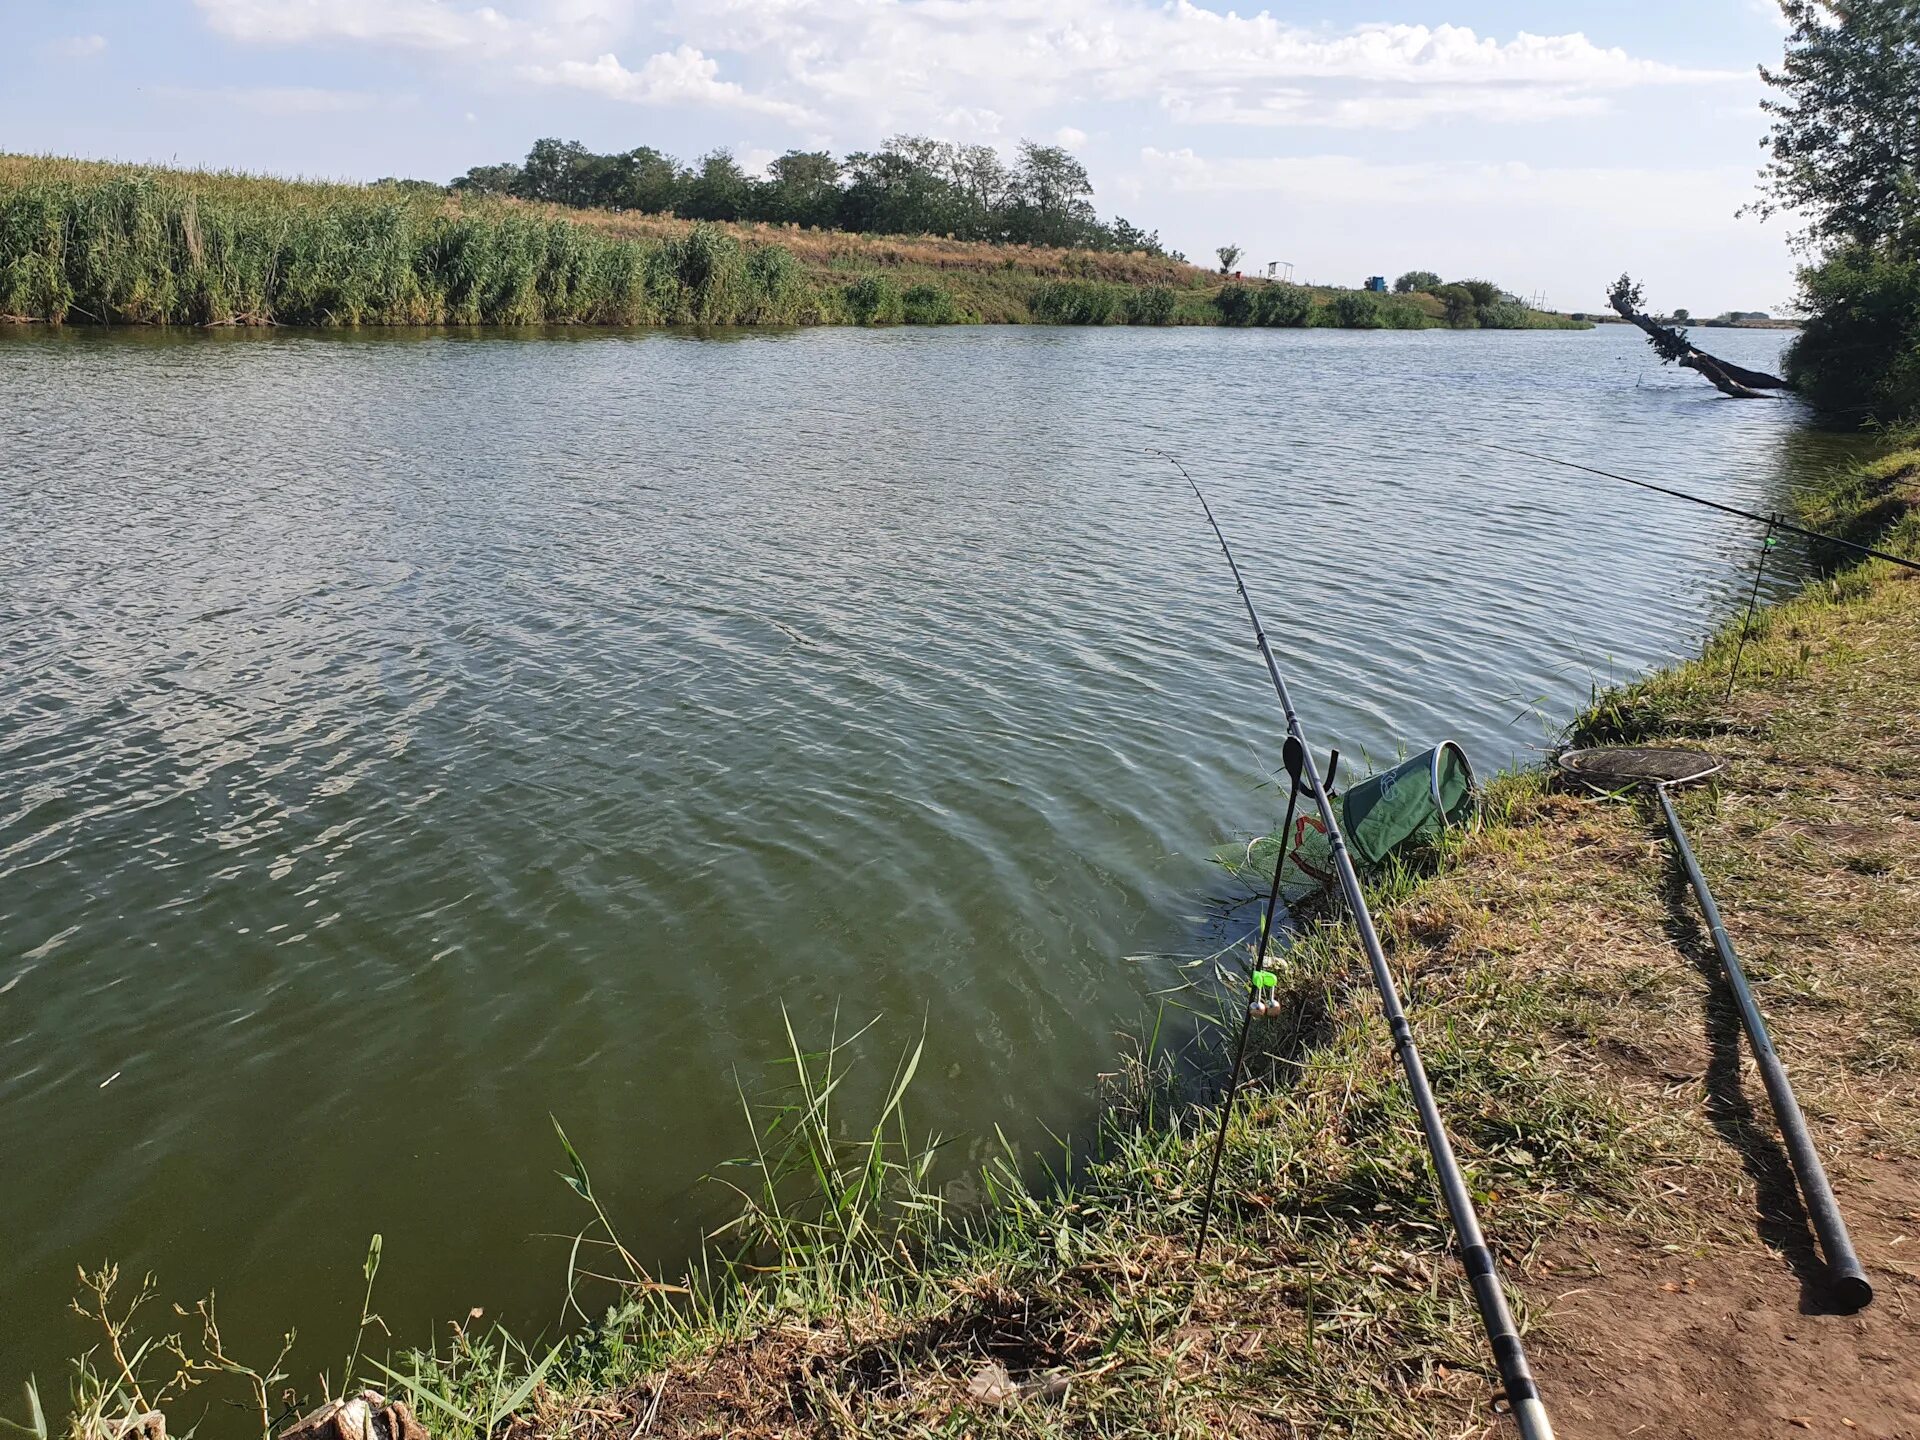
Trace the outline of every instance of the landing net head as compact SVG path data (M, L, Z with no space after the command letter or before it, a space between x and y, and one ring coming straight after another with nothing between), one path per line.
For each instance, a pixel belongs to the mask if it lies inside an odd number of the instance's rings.
M1707 752L1673 747L1610 746L1568 750L1556 757L1561 772L1597 791L1611 793L1640 786L1676 787L1699 782L1721 771L1725 761Z

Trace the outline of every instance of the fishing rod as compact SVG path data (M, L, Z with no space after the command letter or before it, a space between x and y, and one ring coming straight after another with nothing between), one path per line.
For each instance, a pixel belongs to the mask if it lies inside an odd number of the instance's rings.
M1239 1034L1230 1081L1223 1100L1216 1139L1211 1158L1194 1253L1197 1260L1204 1251L1232 1106L1243 1072L1244 1060L1253 1020L1267 1013L1268 1006L1262 998L1267 990L1277 988L1277 978L1265 968L1265 960L1272 933L1279 895L1286 845L1301 788L1304 758L1301 743L1294 735L1288 735L1283 748L1283 760L1290 777L1290 791L1276 856L1274 875L1263 918L1259 942L1249 982L1248 1003Z
M1495 1259L1481 1231L1470 1192L1452 1148L1326 786L1312 758L1312 752L1256 608L1226 538L1204 493L1184 466L1169 453L1153 450L1182 473L1199 501L1221 547L1254 630L1256 640L1284 714L1288 735L1299 743L1304 776L1324 824L1341 890L1355 923L1423 1131L1425 1141L1459 1245L1460 1255L1522 1440L1553 1440L1553 1431L1500 1282Z
M1669 782L1653 785L1672 842L1708 924L1710 934L1732 992L1767 1095L1774 1111L1813 1226L1826 1259L1832 1292L1850 1312L1866 1307L1874 1292L1854 1249L1831 1186L1761 1012L1728 935L1716 903L1669 795Z
M1832 535L1798 526L1776 516L1764 515L1686 492L1605 470L1514 447L1479 440L1483 447L1612 479L1760 523L1813 540L1842 547L1863 555L1883 560L1912 571L1920 572L1920 562Z

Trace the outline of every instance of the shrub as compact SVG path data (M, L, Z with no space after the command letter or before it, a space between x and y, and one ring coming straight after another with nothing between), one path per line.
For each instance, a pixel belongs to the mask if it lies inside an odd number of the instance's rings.
M1176 298L1172 289L1162 286L1135 286L1128 289L1122 301L1123 320L1130 325L1167 325L1172 324L1176 309Z
M1786 355L1786 377L1816 409L1858 421L1901 422L1920 418L1920 262L1905 262L1855 247L1801 271L1802 299L1810 317Z
M1329 323L1340 328L1367 329L1382 328L1385 324L1380 303L1373 294L1361 291L1343 291L1335 296L1327 307Z
M853 323L865 325L896 324L904 320L904 311L900 295L890 280L878 275L865 275L845 286L841 292L842 302Z
M932 283L920 283L908 288L901 297L905 323L924 325L941 325L961 323L962 317L950 292L942 286Z
M1430 292L1438 290L1442 283L1440 276L1435 272L1419 270L1403 273L1395 282L1394 287L1395 293L1406 294L1420 292Z
M1529 327L1530 320L1527 308L1516 301L1503 298L1482 306L1478 309L1478 323L1483 328L1508 329L1523 329Z
M1254 293L1252 323L1267 327L1305 327L1309 322L1312 311L1312 297L1308 291L1289 284L1270 283Z
M1453 282L1454 285L1465 290L1471 295L1476 306L1482 307L1492 304L1500 298L1500 288L1492 282L1484 280L1469 279Z
M1219 314L1222 323L1229 325L1247 325L1253 322L1256 303L1253 292L1249 287L1236 283L1229 283L1221 288L1213 298L1213 303Z
M1382 305L1382 318L1387 328L1413 330L1428 328L1435 323L1419 305L1412 303L1403 296L1398 296Z
M1042 323L1069 325L1098 325L1107 323L1113 318L1119 303L1116 287L1095 282L1059 281L1044 285L1035 294L1029 306L1034 319Z

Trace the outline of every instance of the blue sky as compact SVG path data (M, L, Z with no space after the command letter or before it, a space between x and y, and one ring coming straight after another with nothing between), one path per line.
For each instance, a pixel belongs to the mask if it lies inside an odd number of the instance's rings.
M1791 296L1793 259L1783 225L1734 216L1751 193L1763 123L1755 64L1778 60L1782 28L1769 0L1613 0L1609 3L1276 4L1265 10L1126 0L350 0L0 0L16 55L0 93L0 148L362 179L395 174L445 180L474 163L519 157L537 136L576 138L600 150L651 144L689 159L723 144L751 166L789 147L864 148L899 130L1012 148L1022 136L1065 142L1089 165L1103 214L1122 213L1199 260L1225 241L1244 246L1246 267L1290 260L1301 278L1346 283L1416 267L1488 278L1566 309L1599 308L1605 283L1624 268L1645 279L1653 303L1694 309L1777 308Z

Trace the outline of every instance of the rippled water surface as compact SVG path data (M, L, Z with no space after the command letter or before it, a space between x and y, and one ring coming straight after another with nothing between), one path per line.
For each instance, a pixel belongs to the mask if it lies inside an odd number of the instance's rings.
M1758 536L1743 522L1479 447L1491 439L1683 483L1764 511L1833 455L1787 403L1728 403L1615 327L1588 334L991 330L452 337L0 336L0 1347L0 1383L55 1372L85 1333L62 1309L76 1263L112 1255L187 1300L216 1284L235 1334L299 1324L304 1371L339 1365L369 1233L386 1234L378 1309L402 1341L478 1305L536 1329L557 1315L573 1199L554 1177L553 1114L586 1154L636 1249L671 1263L725 1207L703 1175L744 1145L734 1082L771 1084L784 1003L814 1040L839 1006L881 1063L931 1021L914 1115L978 1155L997 1121L1024 1144L1086 1120L1093 1079L1149 1002L1209 918L1211 848L1275 818L1261 780L1279 752L1275 709L1211 535L1177 475L1142 447L1174 450L1214 492L1318 739L1379 757L1457 736L1483 769L1525 755L1601 681L1681 655L1745 598ZM1730 358L1772 364L1777 332L1713 333Z

